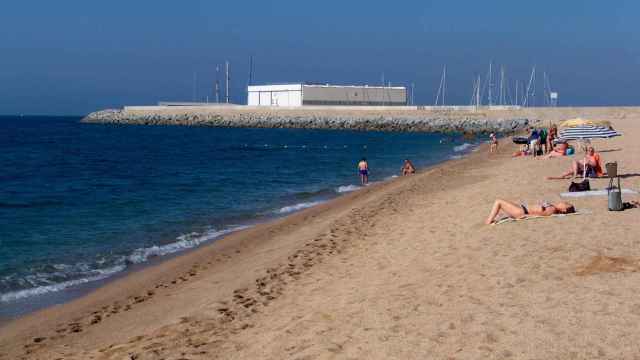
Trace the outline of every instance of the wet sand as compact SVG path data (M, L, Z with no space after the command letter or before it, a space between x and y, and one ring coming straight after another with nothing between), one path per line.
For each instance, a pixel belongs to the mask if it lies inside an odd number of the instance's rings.
M129 275L72 302L23 317L0 328L0 359L280 359L353 358L468 359L633 358L640 354L640 300L636 298L640 288L640 208L610 213L605 196L570 199L584 215L535 219L490 226L482 224L496 197L531 203L542 200L557 201L570 184L568 180L546 181L544 176L557 175L569 167L571 158L544 160L509 157L515 147L502 140L499 155L488 156L485 147L463 159L454 160L412 176L372 186L280 220L245 230L189 253ZM593 142L605 161L618 161L623 187L640 191L640 144L635 136L640 135L640 108L594 108L590 110L563 109L536 113L540 120L551 121L578 115L608 119L625 136ZM609 183L607 179L591 180L592 187L602 189ZM624 195L624 202L640 197Z

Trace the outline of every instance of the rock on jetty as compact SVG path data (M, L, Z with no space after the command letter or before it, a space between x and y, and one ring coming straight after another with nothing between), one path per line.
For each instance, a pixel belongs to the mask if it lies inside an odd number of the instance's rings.
M442 132L485 133L489 132L514 133L539 122L507 113L493 112L449 111L391 110L315 109L270 109L266 110L244 107L218 109L214 107L208 108L149 107L145 109L138 107L134 110L126 109L113 109L100 111L89 114L81 121L87 123L150 125L171 125L256 128L288 128L378 131L427 132Z

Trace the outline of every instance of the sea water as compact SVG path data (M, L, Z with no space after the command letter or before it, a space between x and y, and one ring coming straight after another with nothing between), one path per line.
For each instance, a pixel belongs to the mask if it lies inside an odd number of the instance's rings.
M370 181L383 181L398 174L404 159L408 158L419 168L434 164L470 151L474 142L461 137L422 133L396 133L279 129L247 129L165 126L129 126L82 124L79 117L0 117L0 318L12 317L55 302L65 301L89 284L102 282L138 264L198 246L254 224L316 205L337 196L360 188L355 164L365 156L371 168Z

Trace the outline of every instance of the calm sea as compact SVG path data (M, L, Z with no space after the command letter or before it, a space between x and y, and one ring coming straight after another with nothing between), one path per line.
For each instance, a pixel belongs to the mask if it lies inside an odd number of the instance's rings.
M428 134L273 129L238 129L80 124L78 117L0 117L0 288L0 317L10 317L68 299L84 287L101 282L138 264L200 245L247 226L318 204L342 193L359 189L355 163L363 156L369 160L372 181L382 181L397 174L404 158L409 158L419 167L431 165L471 150L474 142L457 137Z

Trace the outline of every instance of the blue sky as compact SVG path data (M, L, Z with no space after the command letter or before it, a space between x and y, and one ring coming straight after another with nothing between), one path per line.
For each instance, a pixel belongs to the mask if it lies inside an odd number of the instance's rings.
M229 59L232 73L231 96L233 102L245 102L249 57L253 54L255 65L254 83L301 81L340 83L379 84L382 72L393 85L416 84L416 103L433 104L443 64L447 66L447 103L469 104L473 78L478 75L485 76L491 60L496 68L503 64L513 93L514 80L526 81L534 64L538 71L538 102L542 94L542 71L548 72L552 87L560 93L560 103L566 105L631 105L640 103L640 27L636 25L640 3L632 1L500 1L288 1L131 1L113 0L106 2L68 0L64 1L9 0L4 2L0 14L0 114L84 114L94 110L131 104L151 104L165 100L192 100L195 72L197 76L196 92L198 100L212 99L216 65Z

